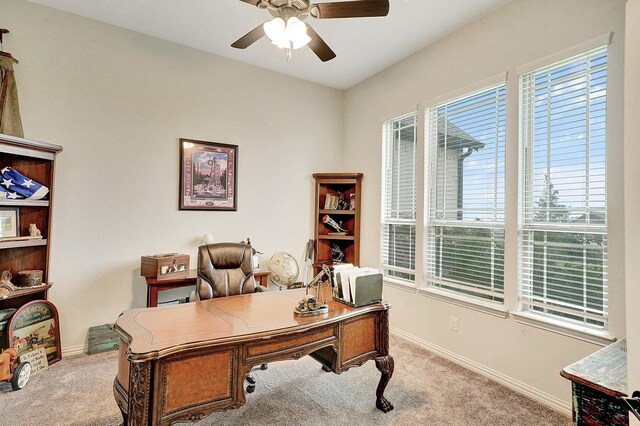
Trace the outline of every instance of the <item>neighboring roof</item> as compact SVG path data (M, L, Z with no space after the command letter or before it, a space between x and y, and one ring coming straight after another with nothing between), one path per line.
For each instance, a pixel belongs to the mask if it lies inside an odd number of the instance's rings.
M444 146L445 140L445 128L446 130L446 143L447 149L456 149L469 148L474 150L478 150L484 148L485 144L478 141L449 121L442 117L438 117L438 143L440 147Z
M589 213L589 221L587 221L587 214L585 213L580 215L576 217L572 220L573 223L606 224L606 213L602 212L593 211Z

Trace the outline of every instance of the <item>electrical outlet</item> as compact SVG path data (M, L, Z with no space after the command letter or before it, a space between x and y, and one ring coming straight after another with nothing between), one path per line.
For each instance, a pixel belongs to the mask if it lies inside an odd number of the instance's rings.
M458 330L458 320L457 318L452 316L449 321L449 326L451 330L457 332Z

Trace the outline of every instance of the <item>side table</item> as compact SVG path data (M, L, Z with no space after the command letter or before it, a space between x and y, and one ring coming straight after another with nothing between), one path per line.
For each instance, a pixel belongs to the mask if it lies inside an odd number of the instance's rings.
M188 276L184 278L164 280L159 280L155 278L146 277L147 291L147 307L158 307L158 293L167 290L192 286L195 286L197 281L197 269L190 269ZM254 277L261 286L268 287L268 281L269 271L259 270L254 272Z
M628 408L620 398L627 395L627 367L626 338L618 341L563 369L560 374L572 382L573 420L576 426L620 426L629 424L629 415Z

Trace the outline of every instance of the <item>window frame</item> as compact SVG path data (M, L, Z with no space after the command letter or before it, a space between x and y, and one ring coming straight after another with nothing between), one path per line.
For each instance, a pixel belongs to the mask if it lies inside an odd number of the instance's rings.
M417 182L418 152L418 114L414 111L385 121L382 126L382 135L381 200L380 248L380 264L385 280L389 280L406 285L416 285L416 271L417 221L418 205ZM409 118L413 118L414 136L413 171L413 219L386 219L391 206L387 205L389 186L388 172L394 172L391 163L393 155L394 131L393 127L394 123L399 123ZM386 263L384 257L389 255L388 250L390 246L390 241L384 238L389 236L385 229L388 225L406 225L413 226L414 244L412 248L413 260L414 269L400 267ZM413 275L413 279L392 275L393 272ZM402 131L401 127L397 131Z
M433 140L433 129L440 124L433 122L437 109L443 106L455 103L478 95L491 90L504 90L503 101L505 105L504 115L501 120L505 128L503 137L502 156L503 169L502 173L506 180L506 148L507 136L506 129L508 73L502 73L493 77L423 103L424 135L424 198L423 207L424 211L423 238L422 242L424 254L422 261L423 270L422 279L422 289L431 291L439 295L448 295L465 303L477 301L479 305L492 307L502 313L504 303L504 261L506 237L506 224L504 219L506 215L506 189L503 185L502 221L480 222L458 219L454 220L438 219L432 219L434 187L439 183L435 174L439 171L433 165L432 159L433 151L431 144ZM430 237L431 231L449 226L460 228L471 229L475 228L489 230L492 235L497 231L502 230L503 262L503 292L485 290L482 286L476 286L453 281L449 281L430 275L433 265L429 258L435 249L436 239ZM496 173L494 186L499 179ZM481 295L495 299L489 300Z
M529 79L537 73L547 70L557 69L582 59L586 59L603 51L606 52L607 58L605 83L606 87L605 112L608 107L609 75L608 70L611 35L609 34L577 47L518 69L518 115L519 135L518 149L519 153L518 176L518 246L517 315L520 320L543 321L556 327L560 325L600 337L607 336L610 325L608 311L610 303L608 284L608 220L603 224L598 226L591 224L561 224L550 222L535 222L533 208L536 196L528 194L534 184L534 154L532 149L535 127L533 117L535 108L531 106L535 97L528 93L528 103L524 98L525 85L530 85ZM534 232L550 233L569 232L573 234L587 235L601 235L603 239L603 286L602 284L604 314L597 319L602 325L590 324L586 321L597 317L588 312L590 308L585 304L582 322L545 311L563 312L567 315L577 316L576 311L562 306L559 300L556 305L535 301L535 296L527 293L534 287L533 280L534 269L525 267L525 260L533 262L533 255L525 256L526 243L530 251L535 245ZM609 206L606 184L609 172L607 165L608 159L607 113L604 115L604 214L606 219ZM589 107L585 112L587 128L590 126ZM583 74L588 78L592 75L590 69ZM545 144L549 150L549 139ZM546 187L553 187L552 183ZM588 181L588 172L585 177ZM584 149L588 152L589 147Z

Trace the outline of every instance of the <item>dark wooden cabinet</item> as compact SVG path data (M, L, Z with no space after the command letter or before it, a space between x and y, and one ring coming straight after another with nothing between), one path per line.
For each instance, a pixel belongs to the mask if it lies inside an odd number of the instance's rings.
M314 268L317 272L321 269L323 264L333 265L334 261L332 257L332 248L337 247L344 255L341 263L350 263L359 266L360 249L361 187L363 173L317 173L313 175L315 180L315 212L314 221L315 225L314 236L315 241ZM341 233L322 221L326 216L338 223L345 232ZM335 197L340 200L338 208L332 208L327 201L327 197Z
M626 338L616 342L563 369L560 374L572 382L573 420L576 426L620 426L629 424L629 413L628 408L620 398L627 396L627 351Z
M13 199L5 198L0 200L0 209L18 209L18 236L29 236L29 223L35 223L42 235L42 239L36 240L28 240L8 241L0 239L0 272L8 270L15 276L17 272L25 270L43 270L43 285L35 287L26 287L9 294L7 298L0 298L0 310L8 308L17 308L33 300L40 299L46 299L48 290L51 286L49 279L49 257L54 168L55 156L62 150L61 146L0 134L0 169L10 167L26 177L47 187L49 192L45 200ZM0 346L6 347L7 341L0 341Z

